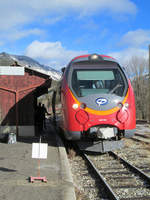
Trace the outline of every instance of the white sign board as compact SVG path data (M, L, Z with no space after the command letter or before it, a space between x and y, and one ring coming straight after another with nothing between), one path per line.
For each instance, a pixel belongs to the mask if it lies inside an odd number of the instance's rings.
M20 67L16 66L18 67L12 66L0 66L0 75L22 75L23 77L24 74L24 70L25 72L24 67Z
M32 158L41 159L47 159L48 144L46 143L32 143Z

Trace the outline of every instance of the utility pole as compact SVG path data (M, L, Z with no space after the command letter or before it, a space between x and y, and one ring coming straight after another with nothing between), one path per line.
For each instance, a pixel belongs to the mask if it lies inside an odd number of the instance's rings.
M149 90L149 102L148 100L149 106L148 118L149 124L150 122L150 44L149 47L149 69L148 80L149 88L148 86Z

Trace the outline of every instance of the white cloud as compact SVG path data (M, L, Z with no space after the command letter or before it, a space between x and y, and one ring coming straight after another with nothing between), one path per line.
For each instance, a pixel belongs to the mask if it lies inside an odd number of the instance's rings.
M90 0L54 0L56 1L48 0L29 0L31 1L23 0L13 0L13 3L10 2L10 0L2 0L1 4L0 21L1 27L0 25L0 30L6 30L12 27L25 24L31 22L35 21L34 20L38 21L38 19L42 16L46 16L49 18L50 15L53 19L58 15L65 15L69 14L76 13L79 15L84 15L95 14L95 12L99 12L105 10L115 13L131 14L135 13L137 9L135 4L130 0L118 0L114 4L114 0L95 0L94 2Z
M11 40L18 40L18 39L26 37L32 35L43 35L44 33L44 31L36 28L34 29L22 30L12 29L12 30L11 32L7 31L6 30L5 34L0 33L0 37L4 39L7 39L8 41Z
M95 0L94 2L90 0L75 0L77 1L71 0L54 0L56 1L42 0L38 1L38 4L36 0L31 0L27 3L35 10L43 10L47 11L50 10L53 12L70 12L75 11L86 14L104 9L108 9L111 11L116 13L120 12L127 13L135 13L137 9L135 4L130 0L117 0L116 4L115 2L114 4L114 0Z
M24 0L13 0L13 4L10 0L1 0L0 4L1 8L0 17L0 37L4 43L7 42L7 39L11 40L15 40L26 37L28 35L33 34L31 30L30 25L35 25L33 30L41 23L51 25L60 21L66 16L75 16L73 17L81 16L94 15L106 11L108 11L104 13L123 14L135 14L137 10L136 5L130 0L117 0L117 3L114 3L114 0L95 0L94 2L90 0L54 0L56 1L48 0L28 0L30 1ZM26 30L23 29L26 25ZM30 29L27 31L27 27ZM36 35L38 33L33 33Z
M122 38L121 40L121 44L125 45L123 44L125 44L136 47L147 45L150 43L150 30L149 30L137 29L139 30L131 31L127 32Z
M113 57L121 63L121 64L126 65L131 58L134 57L142 57L147 59L148 57L148 48L146 49L136 48L132 47L131 49L131 47L126 49L125 50L116 52L111 52L107 54Z
M50 17L43 20L43 23L48 25L52 25L62 20L63 16L58 16L54 17Z
M37 28L24 30L22 29L18 29L12 28L11 31L0 31L0 46L2 47L7 46L5 47L9 47L9 44L13 42L11 41L14 41L24 38L32 36L40 36L40 37L44 35L45 35L45 31L38 29Z
M97 4L94 5L98 7L96 8L102 9L106 9L114 13L122 13L135 14L137 11L136 5L130 0L116 0L118 1L110 0L97 0L96 4L97 3L99 4L95 5Z
M147 59L148 57L148 46L150 43L150 30L138 29L136 30L128 31L127 33L123 35L119 42L124 48L124 50L114 52L110 52L109 55L110 55L117 59L119 62L124 64L125 63L133 57L142 57Z
M83 54L87 53L88 52L80 51L75 51L64 49L66 48L62 46L61 42L57 41L58 42L45 42L33 41L27 48L25 54L28 56L38 60L42 63L49 65L53 67L56 67L60 69L60 68L68 63L73 57Z
M9 0L6 0L0 3L1 7L0 18L0 30L7 30L18 25L24 24L28 22L33 20L33 14L30 15L26 8L24 8L24 4L19 5L19 2L15 1L12 3L11 4Z

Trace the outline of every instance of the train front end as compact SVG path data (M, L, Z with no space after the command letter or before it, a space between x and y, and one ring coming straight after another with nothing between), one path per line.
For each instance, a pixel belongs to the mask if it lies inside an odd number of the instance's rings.
M126 75L123 69L113 58L106 56L100 56L96 54L91 55L81 56L71 61L71 62L65 71L64 77L62 83L62 93L63 121L65 133L66 138L70 140L86 140L87 145L87 140L91 142L96 141L101 141L106 142L111 141L111 145L115 141L119 141L123 137L132 137L135 127L135 106L134 95L133 90L131 84Z

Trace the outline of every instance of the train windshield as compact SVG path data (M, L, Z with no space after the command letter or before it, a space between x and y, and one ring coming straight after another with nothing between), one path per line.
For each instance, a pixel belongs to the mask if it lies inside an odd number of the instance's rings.
M72 88L75 93L78 97L82 97L94 94L114 94L121 97L125 96L127 91L127 81L125 76L123 72L118 68L110 69L111 68L107 69L74 69L72 75L72 80L71 82Z

